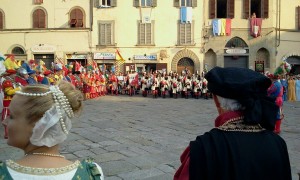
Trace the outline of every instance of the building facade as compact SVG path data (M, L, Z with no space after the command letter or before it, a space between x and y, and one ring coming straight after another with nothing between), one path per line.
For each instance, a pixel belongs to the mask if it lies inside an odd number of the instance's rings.
M31 59L39 59L43 60L48 68L50 68L53 61L71 61L75 59L84 63L91 51L90 48L91 44L90 37L91 33L90 29L91 25L91 11L90 2L78 0L68 1L54 0L48 1L44 0L28 0L24 1L10 0L2 0L0 6L0 40L1 44L0 48L0 52L4 54L15 54L17 60L25 61Z
M300 60L299 55L300 35L300 4L298 0L292 0L284 4L279 0L167 0L71 0L28 0L24 1L10 0L2 0L0 6L0 52L4 54L15 54L18 60L41 59L49 66L53 61L57 60L65 62L79 61L84 65L93 60L107 69L121 72L136 71L140 72L147 71L173 71L180 72L186 68L195 73L209 70L215 66L228 67L244 67L263 72L269 71L273 72L283 59L292 64L295 72L299 71ZM18 12L18 17L13 13Z
M138 72L147 71L181 71L186 67L192 72L200 71L203 59L203 55L200 51L200 47L202 42L201 34L202 28L202 17L203 7L198 0L177 0L173 1L151 0L118 1L114 0L95 1L94 9L93 44L94 59L100 64L106 64L106 67L113 66L118 59L114 54L117 49L124 59L123 64L117 64L115 68L125 72L134 70Z

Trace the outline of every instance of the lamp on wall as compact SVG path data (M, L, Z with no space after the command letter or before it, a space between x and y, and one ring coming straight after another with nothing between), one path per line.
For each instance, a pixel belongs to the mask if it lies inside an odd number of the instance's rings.
M144 55L145 56L147 56L146 52Z
M128 58L129 62L131 59L132 58Z

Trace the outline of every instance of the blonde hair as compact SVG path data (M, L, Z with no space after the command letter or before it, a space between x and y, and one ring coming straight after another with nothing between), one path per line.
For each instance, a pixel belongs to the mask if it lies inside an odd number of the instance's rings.
M26 113L26 117L24 117L32 123L37 121L43 117L44 113L52 107L54 103L54 101L52 93L51 93L46 96L26 96L26 100L23 107ZM61 81L58 85L59 88L64 94L68 100L72 109L74 113L74 114L78 114L81 112L82 108L83 95L82 95L81 91L77 90L71 83L65 81ZM22 92L29 93L44 93L49 91L49 86L45 85L37 84L39 85L31 85L25 86L22 90Z

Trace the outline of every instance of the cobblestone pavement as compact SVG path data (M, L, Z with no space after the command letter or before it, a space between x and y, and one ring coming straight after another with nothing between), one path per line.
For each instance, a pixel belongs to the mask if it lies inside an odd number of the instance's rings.
M83 159L92 156L103 169L106 180L133 179L145 179L165 180L172 179L174 173L180 164L179 158L184 149L190 141L195 139L195 137L213 128L215 118L217 114L212 100L196 99L160 99L144 98L137 96L133 97L123 96L107 96L99 99L89 100L84 102L85 106L81 117L74 120L72 132L65 143L61 144L61 152L69 159ZM300 102L291 103L287 102L284 106L285 119L283 122L281 135L286 141L288 146L293 175L293 179L298 179L297 174L300 170ZM0 139L0 160L4 160L9 158L16 159L23 156L23 152L14 148L7 146L5 140ZM0 132L3 133L2 126Z

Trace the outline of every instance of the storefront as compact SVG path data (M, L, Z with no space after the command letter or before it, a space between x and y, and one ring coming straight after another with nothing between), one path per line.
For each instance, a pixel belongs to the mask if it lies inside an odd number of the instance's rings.
M244 40L238 37L233 37L235 38L230 39L227 43L224 50L224 67L233 67L248 68L249 66L249 50L248 46Z
M79 63L84 67L88 64L88 59L87 54L66 54L67 63L69 64L74 62L78 62Z
M163 71L166 72L167 70L167 63L158 63L157 60L157 55L134 55L134 62L132 63L127 63L125 66L126 69L125 70L126 72L132 70L133 70L141 74L144 72L153 72L157 70L163 72Z
M52 69L52 63L53 63L55 58L54 56L55 50L56 52L56 47L52 45L46 44L38 44L31 47L31 51L33 52L34 59L37 60L42 60L44 62L47 69Z
M96 62L101 71L115 72L116 71L115 67L116 59L116 53L104 52L96 52L98 53L94 53L94 59Z

